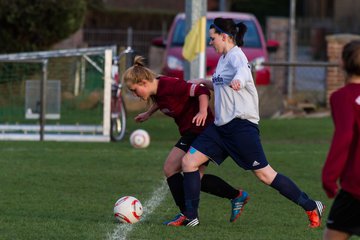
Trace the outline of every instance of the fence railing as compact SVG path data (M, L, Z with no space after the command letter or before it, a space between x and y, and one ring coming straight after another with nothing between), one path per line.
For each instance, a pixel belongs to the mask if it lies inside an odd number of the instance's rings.
M76 49L7 54L0 55L0 72L1 76L0 89L0 140L42 140L65 141L110 141L110 97L111 85L111 77L112 57L116 51L116 46Z
M331 67L336 68L340 67L338 62L311 61L297 62L275 61L277 62L263 62L262 65L265 66L270 67L271 77L272 84L279 88L286 98L292 98L299 101L311 102L318 105L323 105L326 103L327 77L327 68ZM293 76L289 77L292 72ZM256 69L254 65L252 69Z
M119 47L124 46L130 46L135 49L137 53L147 58L149 57L149 51L151 44L152 40L157 37L165 35L163 31L134 30L130 29L119 30L107 29L84 29L84 40L89 46L93 47L98 46L115 45Z

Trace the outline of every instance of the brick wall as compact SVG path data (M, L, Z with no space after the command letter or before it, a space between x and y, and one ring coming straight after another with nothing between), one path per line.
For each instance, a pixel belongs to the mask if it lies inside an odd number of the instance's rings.
M274 53L269 54L269 62L279 62L288 60L288 44L289 23L289 19L284 17L268 17L266 23L266 40L275 40L279 42L279 46L278 50ZM286 81L287 71L286 67L276 67L272 68L271 77L271 81L282 93L286 93Z
M334 35L330 35L326 37L327 45L327 53L328 61L331 62L341 63L341 57L344 44L345 46L349 42L353 40L360 40L360 35L346 34L338 34ZM345 74L343 70L339 67L327 67L326 90L326 103L329 107L329 99L330 95L340 87L344 86L345 80Z

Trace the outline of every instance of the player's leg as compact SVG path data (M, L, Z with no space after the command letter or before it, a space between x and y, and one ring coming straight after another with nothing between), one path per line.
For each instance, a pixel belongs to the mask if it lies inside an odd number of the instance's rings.
M228 155L221 147L221 141L218 135L216 127L214 123L206 128L204 132L199 136L196 139L192 144L189 150L183 158L182 161L182 168L184 176L184 184L185 202L186 208L185 215L187 219L184 221L183 225L188 226L195 226L199 224L198 217L198 210L201 185L200 178L199 167L207 161L208 161L209 157L215 162L220 165ZM215 141L217 138L220 142ZM204 153L208 155L202 154Z
M200 197L201 183L199 168L202 164L208 161L208 157L190 146L189 152L184 155L182 162L182 166L184 177L184 183L185 203L186 209L185 213L186 219L182 225L189 226L195 226L199 224L198 217L198 209Z
M326 228L323 235L323 240L346 240L350 238L350 235L347 233L339 231Z
M168 156L164 164L163 169L165 176L166 176L168 185L173 198L176 204L179 208L180 212L183 212L185 209L184 191L183 184L183 176L181 173L181 160L185 152L177 147L173 147Z
M182 158L188 150L191 144L197 136L199 134L194 134L189 132L182 135L169 154L164 164L164 171L170 190L175 201L180 210L180 214L176 215L175 218L170 221L164 222L165 225L169 225L171 223L177 224L178 218L182 216L182 214L185 210L184 188L183 185L183 176L181 172L182 162Z
M306 212L308 216L310 223L309 227L315 228L320 226L321 222L321 217L325 207L323 205L320 201L315 201L309 198L307 194L300 189L291 179L281 174L276 172L269 164L265 167L260 169L253 170L254 174L258 177L259 180L275 189L282 195L297 204L301 206Z
M235 222L242 212L245 205L249 199L248 193L240 189L240 190L233 187L228 183L221 178L217 176L210 174L204 174L206 168L206 164L204 164L199 167L201 178L201 191L223 198L228 198L231 202L231 213L230 222Z
M278 190L280 194L303 207L309 218L311 227L316 227L320 226L320 218L324 208L321 202L312 200L303 192L299 188L292 180L285 176L276 172L268 163L260 140L258 125L246 120L238 119L234 119L223 127L223 131L227 133L227 137L222 139L229 154L239 166L247 170L252 170L255 175L264 183Z
M230 199L229 200L236 198L239 195L240 191L231 186L231 185L221 178L217 176L210 174L204 174L206 167L204 164L199 167L199 170L201 178L201 191L211 194L218 197Z
M186 133L188 134L183 135L180 139L175 145L164 164L164 171L170 190L175 201L180 210L180 214L176 215L175 218L170 221L164 222L165 225L169 225L174 226L178 225L179 221L178 221L185 209L184 191L183 184L183 175L179 172L182 158L188 150L190 145L194 141L198 134ZM204 174L205 169L209 162L207 162L199 167L201 178L201 190L214 195L232 200L232 207L233 205L231 221L234 221L239 215L240 210L238 210L239 203L242 198L244 198L244 192L241 192L231 186L222 179L214 175Z

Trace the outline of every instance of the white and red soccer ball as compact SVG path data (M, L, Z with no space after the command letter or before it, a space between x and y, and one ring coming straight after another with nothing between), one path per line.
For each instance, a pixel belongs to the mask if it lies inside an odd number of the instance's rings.
M133 131L131 135L130 136L130 144L135 148L145 148L149 146L150 142L150 136L147 131L146 131L142 129L138 129L134 131Z
M114 215L117 220L123 223L127 223L132 224L138 222L141 218L142 212L143 214L143 209L142 205L140 201L134 197L130 196L124 196L116 201L114 208Z

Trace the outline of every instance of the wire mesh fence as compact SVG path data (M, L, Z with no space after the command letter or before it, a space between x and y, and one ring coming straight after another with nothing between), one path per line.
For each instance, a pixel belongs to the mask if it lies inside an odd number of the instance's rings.
M106 80L105 72L106 64L111 70L111 55L110 62L106 59L106 51L115 51L113 47L93 49L81 49L57 51L23 53L4 55L0 55L0 139L15 139L35 140L47 133L52 140L71 139L70 134L98 136L101 141L109 139L109 131L104 134L104 114L105 106L110 105L104 102L106 83L110 86L110 81ZM60 134L67 134L65 137Z
M120 30L112 29L84 29L84 41L91 47L98 46L115 45L120 47L123 46L130 46L135 49L137 53L148 58L149 56L149 52L152 40L157 37L163 36L164 32L162 31L137 30L132 30L130 27L129 29Z
M327 99L327 82L328 68L334 68L339 69L339 63L331 62L308 61L296 62L282 62L264 62L263 65L271 67L272 84L278 88L283 95L285 99L290 99L297 102L311 103L317 106L325 106Z

